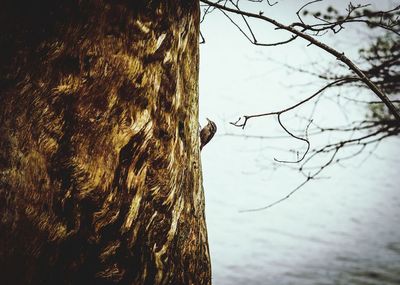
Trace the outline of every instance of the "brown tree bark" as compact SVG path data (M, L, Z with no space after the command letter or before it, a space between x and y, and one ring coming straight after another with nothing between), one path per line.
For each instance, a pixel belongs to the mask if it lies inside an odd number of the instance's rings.
M198 116L198 58L199 2L194 0L136 1L120 0L56 1L16 1L6 0L0 10L0 151L0 284L211 284L211 273L204 213L204 206L199 151Z

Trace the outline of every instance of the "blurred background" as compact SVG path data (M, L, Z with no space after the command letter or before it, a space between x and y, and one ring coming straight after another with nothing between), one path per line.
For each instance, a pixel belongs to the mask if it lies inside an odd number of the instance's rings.
M299 164L278 163L273 159L295 161L307 150L307 144L287 135L278 123L275 116L255 118L248 121L244 129L228 124L243 116L280 110L295 104L329 83L314 74L349 74L348 70L330 55L300 38L286 45L266 47L252 45L223 13L217 10L207 15L200 28L206 44L201 44L200 87L200 124L205 126L207 117L215 121L218 127L218 135L202 150L202 161L208 231L214 285L297 284L400 284L400 163L399 136L391 136L374 143L341 149L331 164L287 199L269 208L258 211L246 211L264 207L286 196L305 180L305 176L298 170ZM370 92L360 87L343 87L329 90L298 108L282 115L282 123L299 137L308 137L312 150L328 144L356 138L361 133L340 131L321 132L321 128L346 126L371 117L371 105L359 103L378 99ZM348 24L339 34L328 33L317 38L344 53L356 63L363 65L359 50L369 48L384 31L377 29L371 29L359 23ZM240 1L243 10L264 14L286 24L298 21L296 13L307 1L279 0L272 8L265 2ZM259 41L268 43L288 39L288 33L275 30L273 26L255 21L249 21ZM346 14L347 1L320 1L306 8L311 11L326 11L332 5L339 13ZM308 176L330 161L331 153L323 153L310 160ZM369 8L381 10L393 8L400 3L396 1L356 1L352 5L372 3ZM237 16L233 20L245 27Z

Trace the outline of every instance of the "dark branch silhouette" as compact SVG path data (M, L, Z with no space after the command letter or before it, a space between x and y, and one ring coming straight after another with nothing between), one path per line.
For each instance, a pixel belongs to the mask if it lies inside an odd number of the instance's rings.
M296 13L298 21L290 24L284 24L269 16L267 12L261 11L254 13L243 10L239 5L239 1L218 1L200 0L208 11L220 11L252 45L269 47L283 45L301 38L307 41L307 46L313 45L333 56L336 61L329 69L316 71L301 67L283 64L288 69L296 72L305 73L325 82L324 86L311 95L287 108L276 111L257 114L244 115L234 122L229 122L234 126L244 129L252 118L275 116L280 127L287 135L273 138L293 138L306 144L306 148L302 155L297 151L291 149L285 151L298 156L293 160L286 160L274 158L274 163L279 163L298 170L306 179L284 197L264 207L244 211L257 211L269 208L287 199L311 180L320 179L320 173L330 165L337 164L355 157L369 150L368 157L373 153L381 141L389 137L398 136L400 132L400 100L398 96L400 92L400 42L398 37L400 33L400 4L388 10L381 10L373 11L370 5L354 5L350 2L343 14L330 5L325 12L311 12L307 9L323 0L313 0L306 3L299 8ZM384 35L374 35L377 41L365 50L360 49L361 61L353 61L342 52L326 44L319 40L322 35L336 35L351 23L365 25L369 30L377 28L383 31ZM322 94L326 90L339 89L339 94L335 97L323 98L332 101L336 99L343 116L347 118L345 110L346 104L351 103L355 105L360 104L366 106L366 118L358 121L349 121L347 125L322 126L313 119ZM277 42L260 42L250 24L249 18L274 25L275 29L290 32L289 39ZM303 130L291 130L283 120L283 114L294 112L303 104L314 104L309 116L294 115L307 123ZM342 138L332 142L328 141L323 146L311 147L310 136L320 136L334 132L341 134ZM362 90L371 90L380 100L367 100L358 98ZM228 133L227 136L241 136L246 138L265 139L271 139L271 136L253 135L239 135ZM325 157L325 161L322 165L312 166L311 162ZM349 96L345 91L345 87L358 91ZM262 0L250 0L250 2L262 2ZM269 6L278 4L268 2ZM349 150L342 154L343 149Z
M232 8L227 6L228 1L225 1L224 5L219 4L219 2L213 2L206 0L201 0L201 2L225 12L223 14L232 13L245 17L258 19L269 23L280 29L285 30L293 34L293 37L297 36L320 48L333 56L338 60L345 64L359 77L362 82L367 85L370 90L374 92L387 107L395 118L400 121L400 112L387 96L383 92L361 69L342 52L340 52L333 48L321 42L311 35L306 33L308 27L302 27L301 31L295 28L299 25L295 23L291 25L285 25L271 18L266 16L262 13L256 14L241 10L235 6ZM397 7L393 10L397 11L400 7ZM234 4L231 0L229 2ZM251 39L247 36L248 39Z
M238 123L242 120L241 116L236 122L229 123L237 127L241 127L243 130L246 125L249 119L260 117L270 116L274 115L278 116L282 114L283 113L290 111L309 101L327 89L345 81L356 81L361 79L357 78L353 77L354 78L345 78L339 79L326 85L310 96L303 100L285 109L277 111L271 112L252 115L244 115L243 118L244 119L243 123Z

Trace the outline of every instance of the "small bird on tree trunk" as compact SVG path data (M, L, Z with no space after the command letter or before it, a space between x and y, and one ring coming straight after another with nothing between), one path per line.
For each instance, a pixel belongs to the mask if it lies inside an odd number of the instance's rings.
M215 134L217 130L217 127L215 123L209 119L207 117L208 124L200 130L200 150L212 139Z

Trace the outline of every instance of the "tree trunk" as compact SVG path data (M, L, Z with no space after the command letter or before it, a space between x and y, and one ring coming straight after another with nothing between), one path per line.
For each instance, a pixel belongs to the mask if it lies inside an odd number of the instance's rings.
M0 16L0 91L0 284L211 284L211 274L204 211L204 203L199 152L198 115L198 56L199 2L194 0L136 1L121 0L61 1L52 0L38 1L7 0L2 5Z

